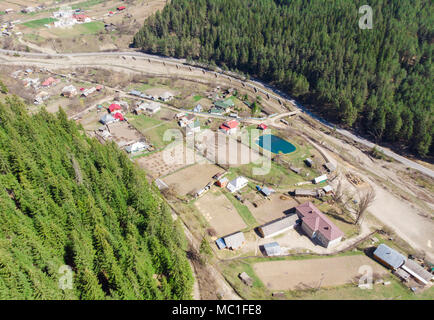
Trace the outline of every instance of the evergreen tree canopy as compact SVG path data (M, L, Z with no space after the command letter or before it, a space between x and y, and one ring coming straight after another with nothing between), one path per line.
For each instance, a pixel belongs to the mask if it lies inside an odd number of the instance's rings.
M172 221L169 209L155 189L148 184L145 176L114 143L102 145L96 140L86 137L83 129L67 119L66 114L61 110L56 116L43 111L33 116L29 116L23 104L16 98L7 97L0 105L0 299L190 299L193 280L192 273L185 253L186 245L182 229ZM65 264L72 268L72 289L61 290L58 285L65 273L58 273Z
M359 20L362 16L358 10L366 1L330 0L172 0L164 9L146 20L144 26L135 36L134 45L150 53L200 60L242 71L269 82L293 95L305 103L314 105L315 111L332 120L349 127L357 128L377 141L385 141L409 148L413 152L423 155L433 152L434 119L433 98L432 53L434 33L433 2L429 0L373 0L368 3L373 9L373 29L359 29Z

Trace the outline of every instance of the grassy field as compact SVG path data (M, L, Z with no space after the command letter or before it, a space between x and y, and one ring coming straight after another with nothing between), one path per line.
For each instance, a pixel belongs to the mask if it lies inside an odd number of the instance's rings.
M46 39L36 34L31 33L27 33L23 35L23 38L28 41L38 44L40 44L46 41Z
M160 120L154 117L148 117L144 115L137 115L129 114L127 116L131 125L141 132L144 136L148 138L151 143L153 143L156 149L161 148L169 144L172 141L163 141L163 137L165 132L169 129L174 129L178 126L173 122L169 122Z
M230 170L239 175L243 175L251 179L258 181L265 181L266 184L278 185L282 187L294 186L295 183L305 181L305 179L299 175L275 163L271 163L271 167L269 173L265 175L257 176L259 175L253 175L253 167L261 168L262 165L256 165L252 163L247 164L236 167L232 167Z
M86 9L93 6L104 2L104 0L86 0L88 1L84 1L71 6L71 8L75 10L76 9Z
M23 25L30 28L39 28L44 26L45 24L49 24L54 22L58 20L54 18L43 18L41 19L33 20L26 22L21 25Z
M80 34L94 34L100 31L104 28L104 23L100 21L94 21L92 22L91 22L80 24L76 26L75 27Z
M222 190L222 191L229 200L234 206L246 224L247 225L251 228L257 225L258 224L256 220L248 208L239 201L231 194L228 192L224 190Z

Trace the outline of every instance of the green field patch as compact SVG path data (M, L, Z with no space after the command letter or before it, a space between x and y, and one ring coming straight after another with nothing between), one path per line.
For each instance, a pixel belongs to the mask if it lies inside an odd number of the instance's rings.
M44 26L45 24L49 24L54 22L58 20L54 18L43 18L41 19L33 20L26 22L21 25L23 25L30 28L39 28Z
M228 192L224 190L222 190L223 193L235 207L238 213L244 221L249 227L253 227L257 225L258 224L256 220L252 214L251 213L247 206L244 205L231 194Z
M75 10L76 9L83 9L91 7L104 2L104 0L89 0L78 3L70 7Z
M129 123L148 139L154 146L157 149L161 148L171 143L171 141L163 141L164 134L167 130L177 128L176 124L173 122L169 122L163 121L153 117L149 117L144 115L134 115L130 114L126 117L129 119Z
M75 27L80 34L94 34L100 31L104 28L104 23L100 21L92 21L94 22L90 22L77 25Z

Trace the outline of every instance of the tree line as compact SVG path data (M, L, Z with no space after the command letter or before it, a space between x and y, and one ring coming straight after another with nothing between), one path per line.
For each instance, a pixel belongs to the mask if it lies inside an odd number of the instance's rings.
M170 211L156 189L147 182L145 174L113 143L101 144L95 139L87 137L83 128L68 120L64 110L55 115L43 111L31 117L22 102L15 97L7 97L0 105L0 299L190 299L193 283L193 276L186 256L187 244L180 224L173 222ZM67 276L64 265L71 267L72 287L63 290L59 283Z
M198 60L229 69L244 72L275 85L298 99L326 118L370 137L377 142L385 142L422 156L433 155L433 79L432 75L433 21L433 3L428 0L373 0L368 3L373 9L373 29L359 29L359 7L365 5L367 1L289 0L172 0L163 10L148 18L133 40L133 45L150 53Z

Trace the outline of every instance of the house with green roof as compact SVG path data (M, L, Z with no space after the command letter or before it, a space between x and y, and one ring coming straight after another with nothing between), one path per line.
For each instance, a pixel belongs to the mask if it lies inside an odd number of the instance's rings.
M232 99L227 99L225 100L221 100L214 102L215 107L218 108L222 109L226 112L228 112L232 109L231 108L235 106L235 105Z

